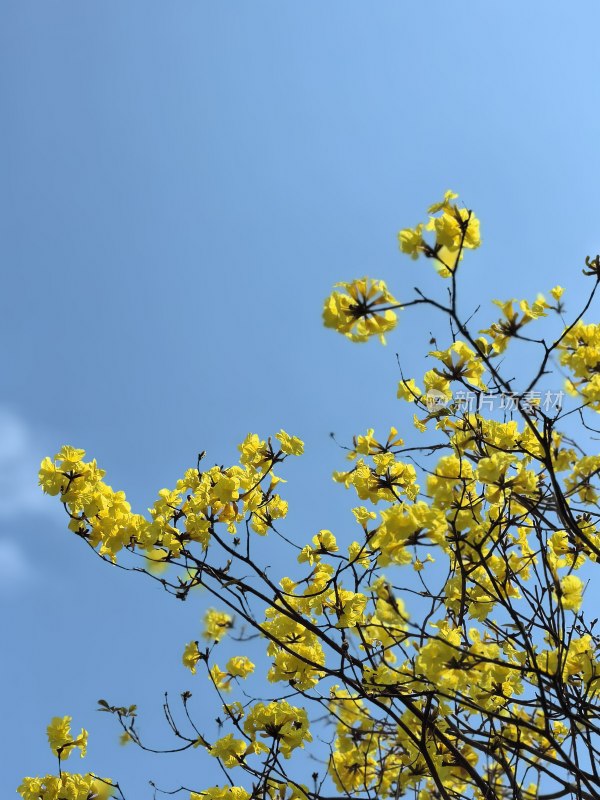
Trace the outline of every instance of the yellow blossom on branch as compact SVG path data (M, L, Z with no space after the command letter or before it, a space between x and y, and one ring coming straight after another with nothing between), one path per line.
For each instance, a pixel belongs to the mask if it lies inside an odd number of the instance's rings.
M394 329L397 323L397 317L395 310L399 308L398 303L388 290L386 284L380 280L372 280L366 277L352 282L335 284L345 290L341 292L335 291L325 300L323 316L325 326L336 330L355 342L363 342L376 335L385 344L385 334Z

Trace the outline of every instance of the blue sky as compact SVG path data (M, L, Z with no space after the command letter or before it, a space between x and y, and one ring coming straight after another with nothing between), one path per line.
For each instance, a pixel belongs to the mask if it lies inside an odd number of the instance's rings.
M423 371L430 330L442 340L446 329L438 318L405 312L388 346L353 346L320 326L321 302L334 282L366 274L385 279L400 298L414 286L440 291L432 265L409 261L397 252L396 230L420 220L426 207L451 186L482 220L484 247L464 261L464 309L494 297L531 297L561 282L569 310L577 307L587 286L580 273L584 256L600 250L598 4L583 1L569 11L565 4L308 1L86 2L7 0L0 6L0 255L4 266L0 324L5 350L0 420L0 601L3 607L5 654L1 665L6 738L0 790L9 797L22 777L54 769L43 735L51 715L68 713L93 732L87 768L119 778L129 797L151 797L147 777L170 789L185 780L198 787L217 775L199 772L204 759L149 759L129 748L119 749L111 720L94 712L97 697L141 705L151 732L165 691L203 690L180 665L181 646L198 634L205 599L181 606L144 581L106 568L69 535L55 502L36 493L38 461L65 442L85 448L141 511L206 449L212 463L235 459L235 445L251 430L267 436L282 427L306 439L307 455L286 471L292 512L287 533L302 543L322 527L349 536L351 498L331 483L330 474L344 463L328 433L345 441L369 427L409 426L410 414L396 402L397 352L408 375ZM494 317L482 311L482 327ZM301 503L310 484L311 503Z

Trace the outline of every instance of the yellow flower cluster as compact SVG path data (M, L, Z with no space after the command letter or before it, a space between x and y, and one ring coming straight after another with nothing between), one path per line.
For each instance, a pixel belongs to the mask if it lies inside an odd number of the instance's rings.
M284 700L264 704L259 702L255 704L244 722L244 731L254 743L259 735L263 739L271 739L279 751L285 758L289 758L294 749L304 748L304 743L312 741L308 719L305 709L292 706Z
M334 479L355 488L360 497L375 504L382 500L390 505L379 513L379 524L370 529L362 549L381 566L411 564L420 572L432 558L429 553L424 560L415 555L415 547L426 545L443 548L450 562L451 574L444 587L446 608L456 615L462 608L476 621L486 620L497 604L520 596L517 583L530 579L532 566L538 563L535 544L530 541L533 531L528 515L529 503L534 503L547 476L540 443L531 425L519 430L516 421L501 422L466 413L446 420L444 429L455 455L442 456L426 478L426 502L417 497L420 491L412 464L406 472L398 458L401 448L393 430L386 443L378 442L372 430L357 439L349 457L357 462L352 471L334 474ZM553 594L564 610L577 611L581 605L584 586L575 575L557 576L560 568L579 568L588 557L597 560L594 550L600 543L600 538L594 526L588 523L584 531L591 544L580 543L576 552L564 532L558 531L549 539L546 560L556 575L560 589ZM587 478L599 469L600 459L588 456L578 461L572 449L560 447L560 436L554 436L554 469L558 471L577 465L565 482L582 499L594 504L597 494L587 483ZM494 553L504 526L499 521L507 514L522 514L523 524L503 535L504 558ZM317 563L318 549L309 546L302 551L300 559ZM369 629L369 638L374 635L374 624L366 615L353 622ZM376 518L373 512L356 509L364 526ZM367 453L377 466L369 467L358 453ZM398 475L411 477L405 485L397 480ZM393 640L381 634L380 639L391 645ZM461 547L457 553L456 537L460 537Z
M502 310L502 317L488 328L481 331L481 333L489 335L492 341L491 346L494 353L503 353L512 337L519 336L522 328L529 323L540 318L547 316L546 310L552 307L540 293L532 304L525 300L517 301L513 299L505 301L493 300L494 304ZM550 292L556 294L560 287L556 287ZM518 302L518 309L513 308L515 302ZM487 341L483 340L486 345Z
M451 201L457 199L458 195L448 189L442 201L434 204L428 209L429 219L427 223L420 223L413 229L409 228L401 230L398 235L398 241L401 251L416 259L421 255L434 259L439 273L442 277L448 278L455 272L458 260L462 257L463 249L475 249L481 245L480 222L473 212L460 207ZM428 242L423 234L429 232L434 234L434 242Z
M334 553L339 550L336 539L332 532L328 530L322 530L312 538L312 545L306 545L302 550L298 558L299 563L308 562L310 565L321 560L321 556L327 554Z
M216 642L219 642L222 638L233 625L233 618L228 613L211 608L206 611L204 618L204 629L202 635L205 639Z
M396 431L393 427L385 445L375 440L371 429L365 437L358 437L355 441L355 449L348 454L348 459L356 462L354 467L349 471L335 472L333 476L336 482L343 483L346 487L353 486L359 498L376 504L380 501L394 502L403 497L414 499L419 491L419 486L416 482L416 471L413 465L397 459L393 448L400 446L402 440L397 438ZM362 458L357 458L363 452L372 463L370 464Z
M107 779L102 779L92 774L72 774L61 770L59 776L31 777L24 778L17 791L24 800L92 800L107 800L113 796L114 785ZM81 757L85 756L87 747L88 733L83 728L78 736L73 735L70 728L72 719L70 716L53 718L47 728L48 743L53 754L58 757L60 762L69 758L75 748L79 748Z
M47 729L48 742L53 752L63 760L67 760L75 748L79 748L82 759L85 756L87 748L88 732L82 728L79 736L75 737L71 734L70 726L72 721L70 716L63 717L54 717L49 725Z
M314 631L307 627L303 622L296 620L274 608L267 608L266 619L261 628L270 640L266 652L273 660L267 676L270 682L289 682L299 690L306 690L315 686L325 673L320 668L325 664L325 656L322 645ZM282 583L289 592L292 586L284 580ZM294 598L288 598L289 604L294 605ZM318 594L314 599L323 601Z
M586 323L579 321L564 334L559 345L559 353L560 363L568 369L572 376L565 383L567 391L574 396L579 396L596 411L600 411L600 324Z
M240 464L227 468L213 467L204 472L189 468L173 490L161 489L148 517L133 513L123 491L116 492L104 482L104 471L99 469L95 461L84 462L85 450L64 446L52 459L46 457L41 464L39 483L47 494L60 496L71 518L69 529L85 537L104 556L109 556L114 562L120 550L127 548L144 550L151 563L160 558L178 557L185 546L195 541L205 549L209 547L211 532L216 524L224 524L230 533L235 533L238 524L249 517L252 530L261 535L266 534L273 521L285 517L288 509L287 503L273 490L280 480L273 472L273 466L290 455L302 455L303 442L281 430L275 437L280 442L280 450L251 433L240 445Z
M376 335L385 344L385 334L394 329L397 323L397 316L394 309L400 308L395 298L390 294L384 281L361 278L348 283L339 283L335 285L345 290L342 292L334 291L324 302L323 318L325 326L336 330L356 342L364 342Z
M49 775L41 778L25 778L17 791L24 800L91 800L107 800L113 796L113 785L90 774L81 775L62 772L61 776L53 776Z
M485 371L485 366L483 362L467 344L461 341L456 341L445 351L433 351L429 354L441 362L442 368L437 368L431 372L445 380L446 384L454 381L467 383L485 391L486 386L481 377ZM434 386L431 378L428 384L428 376L432 373L426 373L424 380L427 389L436 388L447 394L447 389L445 384Z
M412 711L407 711L403 716L401 725L394 726L393 738L386 731L386 722L370 716L362 700L335 685L331 691L330 712L337 720L336 731L337 735L329 763L329 773L340 793L362 793L377 788L377 797L402 796L428 782L427 778L434 769L451 796L454 791L458 797L466 786L466 773L450 755L448 749L429 733L415 739L410 732L420 730L420 722ZM448 735L456 750L471 764L477 763L477 754L473 749ZM425 701L415 700L415 712L422 711ZM419 798L433 800L435 793L430 795L421 790ZM448 731L447 723L442 719L436 721L442 730ZM401 671L395 671L397 679ZM431 788L436 788L432 781Z
M231 691L231 682L233 678L240 678L244 679L250 675L255 669L255 665L245 656L234 656L227 662L225 671L221 670L216 664L211 667L210 672L210 676L215 686L221 691Z
M192 792L190 796L190 800L249 800L250 794L244 788L236 786L226 786L221 788L216 786L204 790L201 794Z
M593 628L580 612L587 585L575 572L600 554L597 508L600 500L600 455L582 455L539 409L531 413L515 407L516 418L493 419L458 405L457 388L477 395L510 387L495 367L513 337L544 347L540 380L555 349L570 376L567 388L600 412L600 326L576 322L552 345L523 336L523 326L562 309L562 287L550 289L551 299L496 301L502 316L476 337L447 309L455 325L452 345L430 351L433 366L417 380L402 377L397 395L427 413L413 424L439 438L419 448L406 444L394 426L382 438L369 428L348 450L349 468L332 476L365 503L352 510L359 532L349 544L325 528L297 546L300 576L283 577L278 585L255 565L249 548L240 547L239 529L264 534L288 513L273 469L286 458L303 454L303 441L282 430L267 442L250 433L239 446L239 463L188 470L172 489L161 489L148 517L133 513L124 495L104 483L104 472L80 450L69 446L41 464L40 485L66 505L72 530L113 561L121 549L137 550L152 564L184 563L187 577L179 581L187 590L208 575L229 605L265 641L269 682L285 684L286 700L224 703L225 722L235 729L208 743L197 727L187 746L203 748L226 769L245 770L252 780L252 791L233 785L191 792L191 800L246 800L259 795L274 800L305 800L314 793L287 779L280 762L312 741L307 710L287 702L295 695L328 703L328 719L335 727L327 772L339 795L397 798L409 794L419 800L461 797L513 796L517 782L516 754L533 770L540 761L562 757L558 746L574 734L575 726L566 724L568 704L551 699L566 687L584 730L590 704L600 696L600 663ZM472 212L455 205L457 195L450 191L429 210L429 222L399 232L400 249L414 258L431 257L444 277L454 276L464 250L480 246L479 221ZM393 330L399 305L382 281L364 279L341 284L325 302L324 324L359 342ZM214 647L234 626L234 615L209 607L200 639L186 644L181 661L194 674L202 661L220 698L256 671L247 655L231 655L223 668L210 660ZM86 800L109 797L114 787L91 775L62 774L57 777L26 778L19 790L24 800ZM84 756L88 733L70 734L71 717L54 717L47 730L52 752L64 761L78 747ZM408 591L427 601L427 620L419 626L404 604ZM524 781L517 793L525 800L535 800L537 787ZM543 689L549 698L550 718L532 701ZM430 568L431 549L443 563L443 571ZM391 575L411 576L417 590ZM509 765L510 780L492 766ZM221 544L217 560L208 548ZM431 397L445 401L432 407Z
M597 695L600 690L600 665L596 657L595 648L592 638L588 633L581 637L573 637L568 643L566 651L560 652L556 647L544 650L537 656L537 665L545 673L551 676L557 676L560 671L562 680L567 681L574 676L579 676L583 681L588 694Z

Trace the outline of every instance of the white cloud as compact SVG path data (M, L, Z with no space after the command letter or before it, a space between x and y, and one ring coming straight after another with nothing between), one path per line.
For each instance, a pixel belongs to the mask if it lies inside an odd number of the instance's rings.
M12 517L26 513L53 513L55 504L48 503L38 485L37 475L44 448L24 421L15 414L5 408L0 407L0 517Z

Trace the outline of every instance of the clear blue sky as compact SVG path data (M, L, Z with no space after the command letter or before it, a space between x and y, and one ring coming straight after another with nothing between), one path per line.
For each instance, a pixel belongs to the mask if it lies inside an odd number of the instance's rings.
M301 543L325 526L349 538L351 498L331 483L330 474L344 462L327 434L346 440L370 426L408 425L409 416L395 399L397 351L408 374L422 371L429 330L444 336L439 319L405 314L388 347L354 346L320 327L321 303L335 281L365 274L385 278L399 297L417 283L427 289L438 285L431 264L410 263L396 251L396 231L419 220L426 206L451 186L482 219L484 247L464 262L465 308L494 296L531 296L561 282L570 309L581 296L583 257L600 251L600 85L597 49L598 3L447 2L234 0L87 2L7 0L0 5L0 252L3 270L0 319L4 356L0 421L0 568L3 629L2 687L5 738L0 793L9 798L23 775L54 770L43 734L51 715L68 713L93 732L87 768L119 778L129 798L151 797L147 777L170 789L185 781L200 788L217 775L201 772L201 757L152 760L130 748L119 749L112 720L93 711L98 697L141 705L149 732L159 715L162 691L203 690L179 664L182 645L198 635L204 599L180 605L147 582L107 569L68 533L54 500L38 497L35 474L40 458L65 442L86 448L141 511L206 448L211 462L233 460L236 444L251 430L267 435L283 427L305 439L308 454L288 471L287 493L293 508L287 533ZM307 485L316 487L309 508L300 501Z

